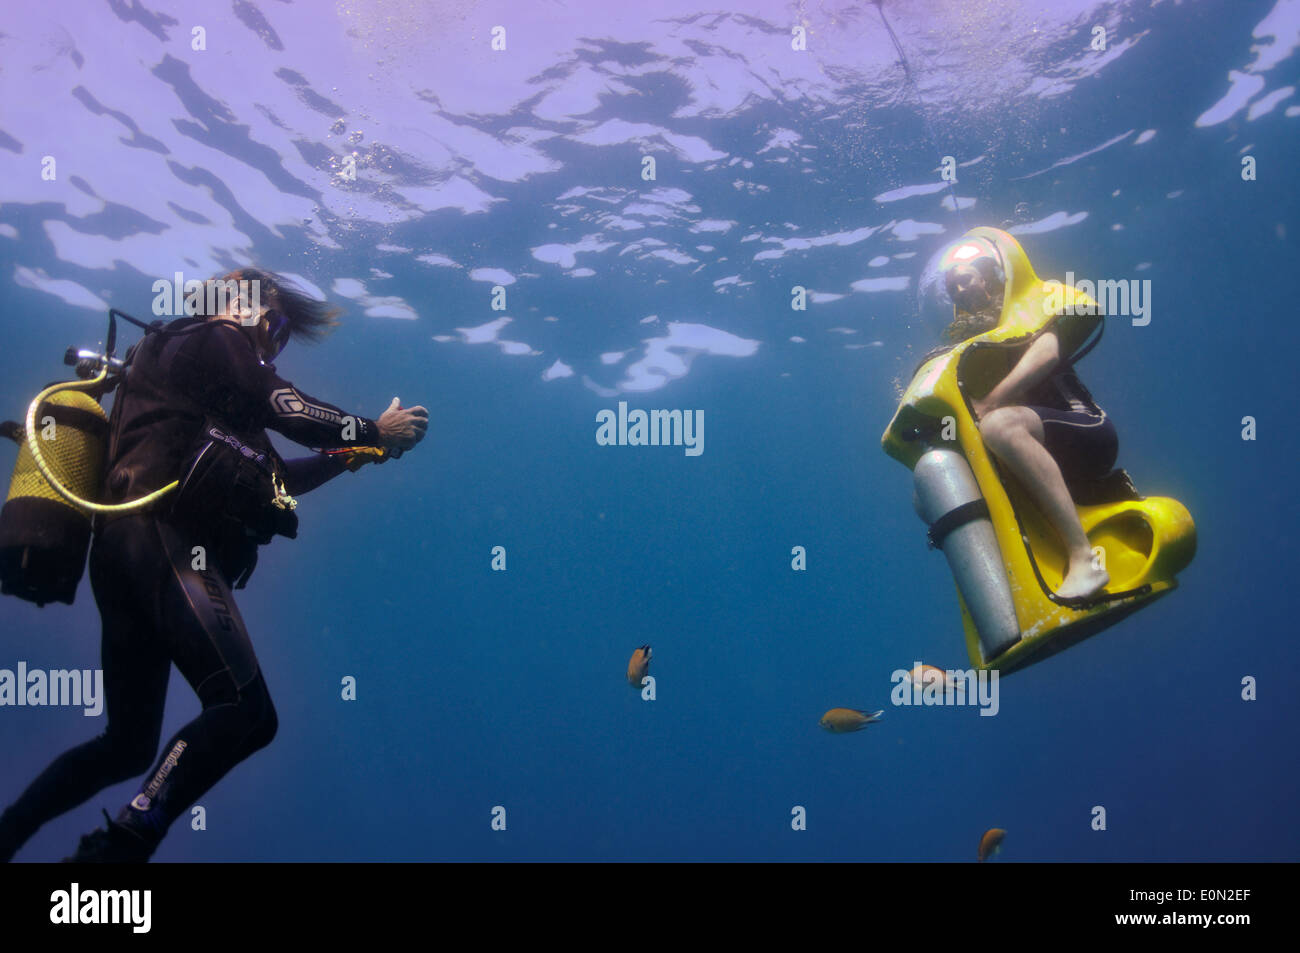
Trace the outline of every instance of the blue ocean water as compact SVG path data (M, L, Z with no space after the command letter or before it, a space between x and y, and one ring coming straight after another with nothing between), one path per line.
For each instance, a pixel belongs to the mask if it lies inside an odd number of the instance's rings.
M343 326L317 347L290 346L276 366L305 391L372 418L394 397L430 408L430 438L400 460L346 475L302 500L300 538L271 544L239 601L279 714L279 736L202 797L206 830L175 825L157 860L971 860L984 829L1006 828L1003 861L1297 860L1297 630L1288 597L1296 573L1292 294L1300 220L1294 184L1300 3L1290 0L1131 3L883 2L912 81L873 3L758 3L700 14L686 1L618 12L603 4L237 3L77 3L5 15L0 26L0 275L4 296L0 418L18 418L37 389L64 374L63 349L102 342L108 305L150 318L154 281L260 263L346 307ZM1001 681L999 710L892 707L890 674L919 660L951 669L968 666L952 579L912 510L910 476L878 444L927 338L915 311L921 266L945 243L981 223L1013 231L1042 277L1150 279L1151 323L1114 319L1080 373L1120 429L1120 461L1143 492L1180 499L1196 519L1200 550L1175 593L1082 644ZM97 668L99 620L86 580L73 607L0 601L0 668ZM1 708L0 804L9 804L52 758L104 728L77 708ZM618 406L704 411L704 449L598 446L595 415ZM16 859L54 860L137 791L136 781L111 788L41 830ZM862 733L830 736L817 719L836 705L886 712ZM644 702L623 675L633 648L651 643L657 698ZM199 711L192 691L173 673L163 738ZM952 190L938 176L943 155L960 163ZM811 292L807 310L791 310L794 285ZM807 571L791 570L793 546L807 548ZM1256 418L1257 440L1242 440L1242 417Z

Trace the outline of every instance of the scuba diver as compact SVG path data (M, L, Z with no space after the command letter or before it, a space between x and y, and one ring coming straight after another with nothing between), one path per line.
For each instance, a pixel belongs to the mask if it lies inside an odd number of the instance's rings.
M110 421L105 493L109 503L120 503L179 479L179 489L150 508L96 519L89 565L93 592L102 618L102 653L107 719L104 734L62 753L0 817L0 861L7 861L44 823L80 805L104 788L150 771L138 792L105 827L82 837L72 862L147 862L172 823L240 761L269 744L278 729L276 711L231 589L244 588L261 546L277 535L296 536L296 497L342 474L411 449L426 436L429 415L424 407L402 408L397 400L375 420L352 415L305 394L277 375L272 363L291 338L314 341L335 325L336 310L308 297L274 273L246 267L216 281L257 282L255 295L243 292L216 314L210 298L192 316L154 325L127 354ZM156 761L172 662L198 696L203 710L168 741ZM322 452L286 462L275 452L266 429Z
M984 397L970 401L985 446L1019 480L1063 542L1068 555L1068 570L1055 594L1064 599L1082 599L1101 592L1111 580L1107 572L1094 564L1092 549L1066 482L1103 478L1115 464L1119 448L1114 423L1097 405L1075 371L1072 360L1064 360L1058 331L1050 329L1037 336L1007 375ZM965 260L954 260L943 272L944 285L956 313L945 334L955 344L998 327L1002 314L1006 276L995 246L985 242L968 242Z

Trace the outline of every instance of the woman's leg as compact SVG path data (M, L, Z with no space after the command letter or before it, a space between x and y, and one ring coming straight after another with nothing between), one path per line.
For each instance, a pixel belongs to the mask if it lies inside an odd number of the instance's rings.
M151 599L148 581L157 580L164 567L157 551L153 533L146 523L131 519L107 526L97 539L90 560L91 583L101 614L106 723L104 733L58 756L0 817L0 862L7 861L43 824L79 805L107 786L133 778L148 769L158 747L171 662L156 643L146 607Z
M1067 598L1083 598L1101 591L1110 580L1107 572L1094 566L1090 542L1085 534L1059 465L1046 448L1043 421L1031 408L1020 406L997 408L980 421L980 429L986 445L1012 472L1031 496L1066 547L1068 563L1066 575L1057 591L1058 595Z
M203 544L160 520L154 524L161 545L170 558L158 605L158 629L169 654L204 706L198 716L179 730L164 746L157 763L137 794L119 815L116 822L155 847L172 823L234 766L271 741L277 730L277 717L244 624L226 578L216 567L215 553L208 553L209 569L193 569L193 546Z

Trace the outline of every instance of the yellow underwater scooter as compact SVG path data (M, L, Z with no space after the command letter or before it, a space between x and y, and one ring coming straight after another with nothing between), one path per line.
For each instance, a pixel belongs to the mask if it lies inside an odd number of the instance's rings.
M1062 360L1076 361L1093 346L1085 342L1103 323L1095 301L1075 289L1039 280L1017 240L1004 231L980 226L962 237L994 247L1006 272L1000 324L926 360L916 372L881 440L884 451L913 470L918 513L930 526L931 545L943 550L956 581L969 657L974 667L1010 673L1059 652L1119 621L1178 586L1175 576L1191 562L1196 550L1195 526L1186 508L1175 499L1139 496L1123 469L1093 483L1069 485L1083 527L1096 553L1099 546L1111 581L1103 592L1079 601L1056 596L1068 563L1063 545L1023 488L1001 470L984 445L968 401L983 397L1010 371L1029 344L1049 328L1060 338Z

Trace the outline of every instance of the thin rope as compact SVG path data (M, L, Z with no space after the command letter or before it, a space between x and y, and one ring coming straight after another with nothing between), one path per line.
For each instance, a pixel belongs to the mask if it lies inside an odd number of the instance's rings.
M918 105L918 111L923 121L930 144L939 158L941 167L944 154L938 145L936 136L928 114L924 100L900 41L884 13L882 0L872 0L893 43L905 75L905 89L911 87ZM953 180L945 179L952 207L962 232L967 230Z

